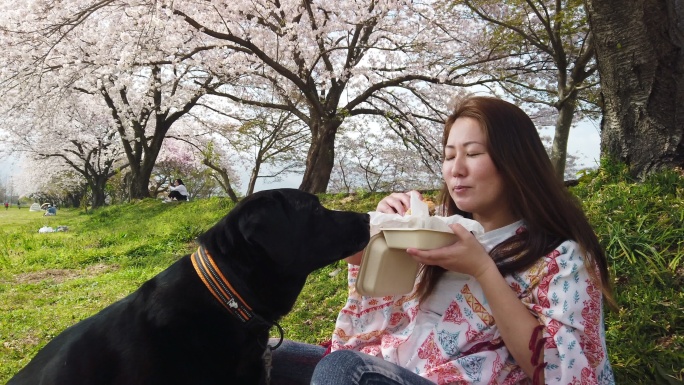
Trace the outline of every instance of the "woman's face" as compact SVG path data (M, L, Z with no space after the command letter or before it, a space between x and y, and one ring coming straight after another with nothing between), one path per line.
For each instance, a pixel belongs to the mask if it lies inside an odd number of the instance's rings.
M517 218L512 214L503 179L495 166L489 153L487 140L483 130L475 119L465 117L456 119L451 128L444 152L445 156L442 169L444 179L448 187L450 195L459 209L473 214L473 218L482 224L487 232L514 222Z

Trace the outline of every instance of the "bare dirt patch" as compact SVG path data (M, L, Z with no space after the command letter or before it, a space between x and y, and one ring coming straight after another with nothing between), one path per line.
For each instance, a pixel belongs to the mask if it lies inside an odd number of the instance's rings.
M91 277L99 275L106 272L119 270L119 265L94 264L84 269L48 269L34 272L19 274L14 277L18 283L36 283L48 280L58 283L71 279L83 277Z
M22 338L18 339L10 339L3 342L3 347L7 349L14 350L21 350L28 346L34 346L38 345L41 341L39 338L33 335L27 335Z

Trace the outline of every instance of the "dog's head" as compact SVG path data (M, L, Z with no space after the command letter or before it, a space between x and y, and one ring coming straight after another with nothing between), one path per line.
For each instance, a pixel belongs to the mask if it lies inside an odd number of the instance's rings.
M265 292L271 288L296 298L308 275L315 270L351 255L364 248L369 240L369 218L367 214L329 210L322 206L316 196L296 189L277 189L263 191L250 195L233 208L228 215L199 238L200 243L212 254L220 265L225 265L249 286L250 291L261 292L260 298L271 294Z

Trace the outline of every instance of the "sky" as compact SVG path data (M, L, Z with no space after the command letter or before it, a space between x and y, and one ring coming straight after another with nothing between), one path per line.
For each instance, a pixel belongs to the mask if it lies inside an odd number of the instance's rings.
M579 123L571 129L568 141L568 153L579 157L578 166L582 168L594 168L598 167L600 156L600 121L588 121L586 120ZM553 129L550 128L539 132L543 135L547 135L553 137Z
M583 168L594 168L598 165L600 154L600 139L599 122L591 121L583 121L571 129L568 144L568 153L580 157L579 166ZM16 160L9 158L4 158L0 160L0 181L3 186L9 186L14 175L22 171L18 168ZM301 181L302 176L291 176L279 182L271 183L265 183L259 178L255 187L255 191L266 189L281 188L298 188ZM541 131L541 135L546 135L553 136L552 128ZM243 179L243 186L247 186L248 176L246 173Z

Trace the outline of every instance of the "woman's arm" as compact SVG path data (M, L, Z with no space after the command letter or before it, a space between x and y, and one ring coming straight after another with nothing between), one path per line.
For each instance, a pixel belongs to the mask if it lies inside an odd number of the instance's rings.
M572 241L564 242L548 255L543 257L543 263L528 271L518 273L518 277L524 281L536 282L534 286L518 295L499 272L491 258L475 238L460 225L451 225L460 240L453 245L439 249L429 250L407 249L410 254L421 263L441 266L448 270L469 274L479 282L506 347L526 374L537 383L568 384L585 375L591 384L601 383L600 378L613 378L605 345L605 332L602 315L603 308L601 291L588 272L589 266L578 245Z
M534 378L535 370L544 358L543 351L539 351L537 362L531 363L534 351L530 349L530 342L536 329L540 324L536 317L531 314L529 310L520 300L517 295L511 288L492 261L491 265L479 274L475 278L481 286L489 304L498 329L506 347L518 364L530 378ZM538 374L538 383L543 384L544 380L543 371ZM533 341L533 346L537 346L537 341ZM540 333L537 340L541 337Z
M508 284L485 249L470 232L460 225L451 225L452 229L460 240L453 245L435 250L421 250L410 248L406 251L419 262L428 265L438 265L448 270L464 273L473 276L481 286L505 345L518 364L529 377L533 378L538 362L531 363L533 352L530 348L530 342L535 330L540 324L518 297ZM539 354L539 358L543 358L543 354Z

